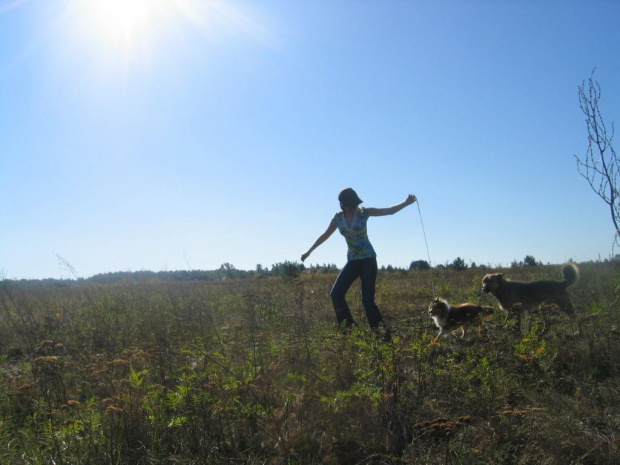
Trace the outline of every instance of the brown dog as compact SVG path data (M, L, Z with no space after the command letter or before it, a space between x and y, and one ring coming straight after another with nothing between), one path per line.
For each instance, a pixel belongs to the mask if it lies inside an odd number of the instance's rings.
M557 281L545 280L528 282L507 280L502 273L488 274L482 280L482 290L486 293L491 293L498 301L501 308L511 314L517 314L520 323L520 313L537 308L542 308L543 305L554 304L561 308L566 314L572 317L574 313L574 306L567 292L567 287L576 284L579 278L579 269L574 263L565 263L561 270L565 281Z
M468 326L477 325L479 334L480 335L482 327L482 316L486 316L491 314L495 311L490 307L483 307L470 303L466 303L451 305L445 300L437 298L431 302L428 312L435 324L440 330L437 338L447 334L451 331L460 327L462 331L461 338L465 337L467 332Z

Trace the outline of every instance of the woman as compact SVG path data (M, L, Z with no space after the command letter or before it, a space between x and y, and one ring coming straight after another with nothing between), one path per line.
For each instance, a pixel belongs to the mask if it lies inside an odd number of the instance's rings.
M337 278L330 293L339 326L345 323L348 328L356 324L345 299L346 292L357 278L361 278L362 301L370 327L375 330L383 320L379 309L375 302L375 286L378 269L377 265L376 254L368 238L366 225L369 217L391 215L414 203L416 199L415 195L410 195L401 203L388 208L364 208L358 206L363 202L352 188L346 188L340 192L338 197L342 211L338 212L331 221L327 229L315 242L308 251L300 257L303 263L313 251L324 242L338 229L345 238L348 247L347 262Z

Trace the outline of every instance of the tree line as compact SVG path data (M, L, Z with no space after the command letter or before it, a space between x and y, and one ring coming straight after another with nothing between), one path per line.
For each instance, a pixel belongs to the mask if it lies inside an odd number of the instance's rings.
M5 286L18 283L23 286L34 285L52 287L59 287L68 286L75 282L105 284L124 282L137 282L153 280L170 281L217 281L235 279L263 278L277 276L287 279L300 277L303 273L336 273L341 270L336 264L320 264L307 266L302 263L290 261L285 261L274 264L269 267L258 264L254 270L237 269L232 263L224 263L216 270L191 270L157 271L144 270L136 271L121 271L96 274L88 278L66 279L25 279L17 280L3 279L0 283ZM425 260L413 260L407 268L389 265L380 267L380 271L389 273L398 272L418 271L422 272L432 269L449 269L457 271L462 271L468 269L485 269L491 267L484 265L478 265L474 262L467 263L463 258L458 257L451 262L432 266ZM526 255L522 261L512 261L511 268L542 265L543 264L530 255Z

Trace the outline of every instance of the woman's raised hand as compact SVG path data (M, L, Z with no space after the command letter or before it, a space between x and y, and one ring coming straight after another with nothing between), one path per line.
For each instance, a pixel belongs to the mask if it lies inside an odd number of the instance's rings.
M417 199L415 195L409 194L405 202L408 205L410 205L416 202Z

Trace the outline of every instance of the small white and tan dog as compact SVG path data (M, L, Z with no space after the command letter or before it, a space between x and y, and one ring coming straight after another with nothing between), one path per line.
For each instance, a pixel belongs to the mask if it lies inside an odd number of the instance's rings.
M465 303L450 305L446 300L437 298L431 302L428 312L435 324L440 330L437 338L449 334L454 330L458 328L462 329L461 339L466 336L468 327L477 325L479 336L482 330L482 317L491 315L495 310L491 307L484 307L470 303Z

